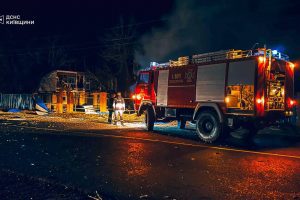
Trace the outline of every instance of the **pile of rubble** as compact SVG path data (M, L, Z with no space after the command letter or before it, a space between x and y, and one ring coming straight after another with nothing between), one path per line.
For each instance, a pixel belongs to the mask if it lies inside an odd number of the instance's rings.
M48 128L58 128L62 130L83 129L87 129L91 130L96 129L112 129L117 128L113 125L107 123L108 119L108 114L98 115L100 114L94 115L90 115L92 114L87 115L83 113L77 113L59 114L53 113L48 115L42 116L36 115L36 113L32 111L25 111L14 113L4 112L0 111L0 120L5 121L21 121L20 123L27 126L35 126L37 125ZM135 114L124 114L125 128L129 128L140 127L144 126L144 116L139 117ZM119 128L122 126L117 126Z

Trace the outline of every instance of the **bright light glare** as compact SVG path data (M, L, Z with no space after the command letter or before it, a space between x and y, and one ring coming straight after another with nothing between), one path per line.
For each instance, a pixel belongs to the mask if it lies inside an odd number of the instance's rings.
M292 107L295 103L295 101L294 100L290 100L290 104Z
M230 102L230 98L228 97L226 97L225 100L226 103L229 103Z
M255 101L259 104L262 104L263 103L263 99L261 98L259 98Z
M262 56L261 55L258 59L260 63L261 63L265 62L265 58Z

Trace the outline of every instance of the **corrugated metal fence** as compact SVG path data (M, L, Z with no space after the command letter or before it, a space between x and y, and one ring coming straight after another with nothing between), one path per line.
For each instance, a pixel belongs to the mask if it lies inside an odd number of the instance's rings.
M33 107L34 103L32 98L32 94L1 94L0 92L0 109L8 109L12 108L23 109L33 110Z

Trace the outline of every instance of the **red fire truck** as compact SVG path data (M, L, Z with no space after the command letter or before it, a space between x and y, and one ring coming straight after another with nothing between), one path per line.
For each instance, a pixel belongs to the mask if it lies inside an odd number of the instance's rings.
M196 131L201 140L205 142L215 142L226 137L230 131L240 128L245 128L249 130L249 137L262 128L277 123L289 123L295 114L294 85L294 64L290 62L288 56L277 51L264 48L253 50L228 50L194 55L190 57L181 57L174 61L170 61L166 63L151 63L149 69L140 71L134 95L132 97L135 102L135 107L139 116L145 113L145 118L146 126L149 131L153 130L155 121L164 120L171 118L178 120L180 128L185 128L186 121L191 121L196 124Z

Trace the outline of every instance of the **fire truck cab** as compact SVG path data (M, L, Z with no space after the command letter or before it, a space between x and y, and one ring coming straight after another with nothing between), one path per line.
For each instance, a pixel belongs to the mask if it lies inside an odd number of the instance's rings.
M180 128L184 128L187 120L195 123L198 136L205 142L215 142L226 137L230 131L242 127L249 130L249 137L262 128L277 123L291 123L291 118L296 114L295 110L294 89L294 64L290 62L288 56L278 52L268 49L262 48L254 50L230 50L194 55L191 57L180 57L178 60L165 63L151 63L149 69L140 71L135 91L132 97L135 102L135 106L138 115L145 113L145 118L146 126L149 131L153 130L154 122L159 120L176 119L178 120Z

